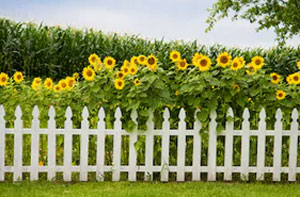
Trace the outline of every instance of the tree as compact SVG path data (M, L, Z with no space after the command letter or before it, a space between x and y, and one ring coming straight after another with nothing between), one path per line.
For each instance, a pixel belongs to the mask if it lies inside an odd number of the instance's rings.
M210 25L207 27L206 32L210 31L214 26L216 22L233 14L232 19L233 21L239 19L245 19L253 23L258 23L257 31L273 28L277 36L276 40L281 44L285 44L286 39L291 38L294 36L300 36L300 0L219 0L213 4L212 8L208 10L210 14L206 22Z

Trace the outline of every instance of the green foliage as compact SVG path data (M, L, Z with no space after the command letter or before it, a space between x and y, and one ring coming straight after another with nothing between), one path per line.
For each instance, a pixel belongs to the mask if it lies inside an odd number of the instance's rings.
M159 59L163 68L166 69L170 66L169 54L172 49L177 50L185 57L189 60L195 52L207 54L214 60L221 51L227 51L233 56L242 55L249 62L251 57L258 55L263 56L267 64L265 69L269 72L275 71L284 76L297 70L295 64L300 52L300 48L295 49L291 48L274 48L269 50L257 49L250 49L226 48L220 45L208 46L199 45L196 41L187 43L179 41L164 42L163 40L155 40L153 41L142 39L137 36L122 36L115 34L106 34L100 31L96 31L92 29L86 30L78 30L70 27L64 28L57 26L52 26L38 25L31 23L17 23L7 19L2 18L0 21L0 72L7 72L10 76L16 71L22 71L27 77L32 78L38 76L43 78L50 77L54 79L60 79L77 72L81 72L88 62L87 58L90 54L95 53L99 55L102 59L106 56L110 55L117 60L118 65L121 65L123 60L131 58L132 56L141 54L148 55L152 53Z
M300 17L299 13L300 9L300 4L299 0L259 0L218 0L209 11L210 15L207 20L209 26L206 31L211 30L216 22L226 17L231 14L233 14L232 20L243 19L247 20L251 23L258 23L258 31L265 29L274 29L277 35L277 39L280 44L284 44L286 39L291 37L300 35Z

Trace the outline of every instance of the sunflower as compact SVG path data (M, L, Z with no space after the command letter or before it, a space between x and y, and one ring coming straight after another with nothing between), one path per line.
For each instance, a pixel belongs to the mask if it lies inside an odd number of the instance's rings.
M236 57L236 59L235 57L231 64L231 67L230 68L235 71L240 69L241 68L241 64L240 60Z
M239 60L241 64L240 63L240 68L243 68L245 66L246 62L243 57L237 57Z
M75 78L71 77L67 77L66 79L67 85L67 89L69 89L69 90L73 89L74 85L76 82Z
M125 81L122 79L116 79L114 82L114 84L115 88L119 90L123 89L124 85L125 85Z
M178 96L179 95L179 91L177 89L175 92L175 96Z
M101 71L102 67L102 64L101 59L98 59L95 64L93 64L94 69L97 71Z
M74 73L73 76L73 78L78 79L79 75L78 73Z
M237 93L240 92L240 86L238 84L234 84L233 87L233 89L235 89Z
M157 68L157 58L152 54L149 56L148 56L146 64L147 66L150 70L155 71Z
M67 81L66 79L63 79L59 81L58 85L59 85L61 90L63 90L67 89L68 86Z
M209 70L212 63L210 58L207 56L204 55L200 58L199 59L197 63L197 67L198 66L200 71L205 71Z
M138 65L139 64L138 59L138 57L136 56L132 56L130 60L130 63L134 65Z
M257 70L262 68L264 64L264 58L260 56L255 56L254 58L253 56L251 63Z
M125 77L124 72L122 71L120 71L116 73L116 77L122 79Z
M300 71L300 59L297 63L297 66Z
M287 80L288 84L292 84L292 78L290 74L287 78L286 76L286 82Z
M143 55L139 55L138 58L138 63L141 65L146 65L147 58L145 58L147 57Z
M289 84L294 84L298 85L300 82L300 73L295 73L290 75L291 79L291 83Z
M93 69L92 69L88 66L89 67L85 67L82 72L82 74L85 80L90 81L94 80L95 76L95 73Z
M98 56L94 53L95 54L91 54L88 59L90 64L93 65L94 65L100 60L101 61Z
M58 92L62 89L61 88L58 84L53 87L54 92Z
M130 62L128 60L124 60L122 68L124 66L130 67L128 66L130 66Z
M40 79L42 78L37 77L36 79L35 77L31 85L31 88L36 91L39 89L40 89L42 80Z
M194 66L198 66L198 61L203 55L198 53L197 51L192 58L192 63Z
M134 82L135 86L139 86L141 83L142 82L138 79L135 79Z
M131 75L135 75L137 72L137 66L134 64L132 64L129 68L129 72Z
M249 75L255 74L257 71L256 67L255 66L254 67L251 63L247 65L247 68L246 73Z
M107 56L109 57L105 57L104 62L104 64L107 69L111 69L115 66L116 62L116 61L113 57Z
M1 72L0 75L0 86L5 86L7 84L8 80L8 75L5 73Z
M224 52L220 54L217 59L217 64L222 67L224 68L230 64L231 60L232 57L230 56L228 52Z
M129 66L127 66L123 65L121 68L122 73L123 71L124 76L127 76L129 73Z
M40 84L41 84L42 81L40 77L36 77L35 79L34 77L33 83Z
M181 55L178 51L174 50L170 53L170 58L172 61L173 62L177 62L181 60Z
M271 73L270 76L272 78L271 82L274 84L278 84L280 81L280 77L281 79L280 75L279 75L276 73Z
M53 82L51 78L46 78L46 80L44 82L44 87L49 90L52 88L53 84Z
M14 77L14 79L16 83L21 83L19 82L23 81L24 77L23 79L23 74L20 72L16 72L13 77Z
M177 69L180 70L186 70L188 66L186 59L180 59L177 63Z
M276 98L279 100L281 100L285 98L286 97L286 93L285 92L281 90L277 90L276 93Z

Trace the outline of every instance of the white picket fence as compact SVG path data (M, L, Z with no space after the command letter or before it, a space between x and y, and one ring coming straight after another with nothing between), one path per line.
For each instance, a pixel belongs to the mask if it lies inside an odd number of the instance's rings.
M164 120L163 125L161 130L154 129L154 123L152 122L153 114L152 112L147 123L148 130L144 132L137 131L129 133L122 129L122 124L120 120L122 114L118 107L115 113L114 129L107 129L104 121L105 115L103 108L99 109L99 120L97 129L90 129L88 119L89 115L88 108L84 108L82 114L83 119L81 123L81 129L76 129L72 128L72 111L69 106L66 111L65 129L56 129L55 112L53 107L50 107L49 113L48 128L44 129L40 128L39 115L38 107L34 107L33 113L32 128L23 128L23 123L21 119L22 113L19 105L15 111L15 117L14 128L5 128L5 122L4 118L5 112L3 106L0 106L0 181L4 181L5 173L9 172L13 174L13 180L18 181L22 180L22 172L30 172L30 180L38 180L38 176L39 172L47 172L49 181L54 179L57 172L63 172L63 177L64 181L71 181L72 172L80 172L80 181L88 181L88 172L96 172L96 177L98 181L104 181L104 172L112 172L112 181L120 181L120 172L128 172L128 181L136 181L137 177L137 172L145 172L145 180L151 181L153 177L153 172L160 172L160 179L165 182L169 180L169 172L176 172L177 177L177 181L185 181L185 173L188 172L192 173L192 181L199 181L201 178L201 173L207 173L207 181L216 181L216 173L224 173L224 180L228 181L232 180L232 173L240 173L241 179L249 179L249 173L256 173L257 180L264 180L264 173L273 173L273 181L281 181L281 173L288 173L288 181L296 181L296 173L300 173L300 167L297 167L297 160L298 138L300 134L298 128L298 112L295 108L292 114L291 128L288 130L282 130L282 114L280 109L277 110L276 117L275 130L266 130L266 114L264 108L260 113L260 118L258 130L250 130L250 125L249 121L250 115L247 107L243 114L242 130L234 130L233 122L227 122L225 130L219 133L216 132L216 112L212 111L210 115L209 132L208 165L204 166L201 163L201 137L198 132L201 128L201 123L196 120L192 130L186 129L185 119L186 115L184 109L180 109L178 130L170 129L169 119L170 115L168 108L163 113ZM39 139L41 134L48 134L48 166L39 166ZM14 157L13 166L5 166L5 138L6 134L14 134ZM31 166L22 166L22 152L23 134L31 134ZM137 166L137 154L134 146L140 134L146 136L145 151L145 165ZM266 136L274 136L274 149L273 166L265 166L265 150ZM88 161L89 135L97 135L97 145L96 166L89 166ZM105 135L113 135L113 165L109 166L105 165L104 161L105 151ZM56 135L64 135L64 161L63 166L56 166ZM80 135L80 166L72 166L72 143L73 135ZM178 136L177 153L177 166L169 166L169 154L170 136ZM233 166L233 140L234 136L241 136L241 166ZM129 165L125 166L121 165L121 140L124 135L129 135ZM153 165L154 136L162 136L161 165L157 166ZM289 163L288 167L281 167L282 140L283 136L290 136L289 155ZM217 136L225 136L225 151L224 166L217 166ZM250 136L257 136L257 166L249 166ZM185 166L186 140L187 136L193 136L193 145L192 166ZM135 110L131 115L132 120L136 122L137 116ZM233 112L229 108L228 115L233 117Z

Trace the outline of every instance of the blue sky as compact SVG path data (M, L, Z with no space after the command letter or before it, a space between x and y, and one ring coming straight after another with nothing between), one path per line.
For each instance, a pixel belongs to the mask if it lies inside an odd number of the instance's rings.
M267 30L257 33L255 29L256 25L243 20L233 22L229 19L225 19L216 24L215 28L210 32L206 33L204 32L207 25L205 21L208 15L206 9L211 7L216 0L123 0L83 0L85 1L71 0L34 0L30 1L22 0L14 0L6 1L0 0L0 16L5 17L19 21L32 21L38 23L42 22L50 25L73 26L79 28L91 28L102 30L105 32L116 32L122 34L139 34L141 37L150 39L181 40L190 41L197 40L202 44L212 45L217 43L229 46L242 47L263 47L267 48L273 46L277 43L274 41L275 35L272 30ZM295 38L288 41L288 45L295 46L300 45L300 38Z

